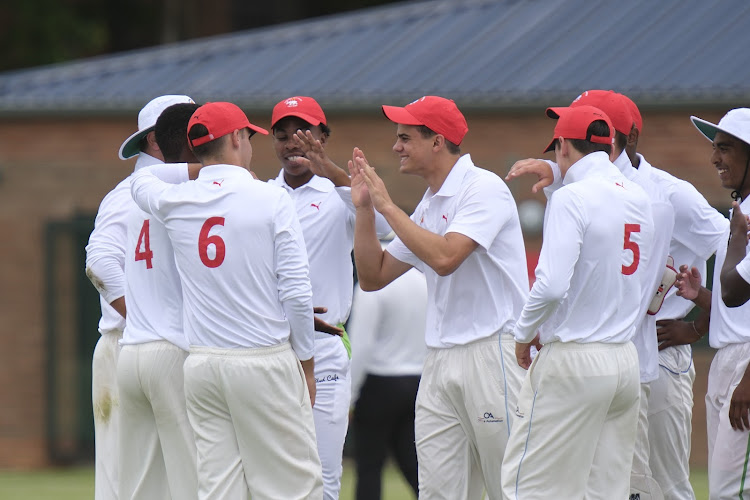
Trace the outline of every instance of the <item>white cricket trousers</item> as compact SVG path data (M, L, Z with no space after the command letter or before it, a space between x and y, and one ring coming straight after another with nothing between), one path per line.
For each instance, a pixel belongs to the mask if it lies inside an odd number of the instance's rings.
M662 490L665 500L695 500L695 495L689 479L690 473L689 461L691 445L693 398L693 384L695 377L695 368L692 362L691 346L687 345L667 348L659 353L659 378L651 383L648 413L649 425L650 464L653 476Z
M640 383L640 393L638 419L636 438L631 471L630 486L630 492L631 498L638 498L642 500L664 500L663 494L659 484L654 480L650 464L649 427L648 415L649 399L651 392L651 382Z
M750 477L748 477L748 463L750 459L750 434L748 430L740 431L732 429L728 416L732 396L743 376L750 360L750 342L741 344L731 344L720 349L716 353L710 367L706 399L706 416L707 420L709 493L710 500L722 500L750 498Z
M92 364L92 400L94 420L95 442L95 500L117 500L119 487L119 463L120 401L117 380L117 364L120 351L119 341L122 337L122 331L114 331L101 335L94 349Z
M198 491L195 441L187 413L184 390L183 365L188 353L179 347L167 341L156 341L122 347L118 363L118 380L121 402L120 425L120 479L119 496L121 500L182 499L189 500L198 498Z
M517 415L508 444L502 468L503 499L522 500L576 499L597 500L627 499L629 495L629 481L638 421L640 387L638 355L631 341L625 344L550 342L543 347L531 365L519 393Z
M251 349L225 349L193 346L184 365L185 391L188 413L197 444L199 496L200 500L247 500L251 495L253 500L321 500L323 496L321 467L317 451L311 403L301 364L287 342L276 346Z
M321 461L325 500L338 500L341 485L343 449L348 426L351 391L350 362L348 354L340 337L327 334L316 334L315 349L316 398L313 412L319 457Z
M510 334L503 335L501 339L496 335L461 346L442 349L429 349L417 395L415 411L415 433L418 464L419 500L476 500L481 498L485 487L490 500L500 500L500 470L515 408L517 393L525 372L517 363L515 356L515 341Z

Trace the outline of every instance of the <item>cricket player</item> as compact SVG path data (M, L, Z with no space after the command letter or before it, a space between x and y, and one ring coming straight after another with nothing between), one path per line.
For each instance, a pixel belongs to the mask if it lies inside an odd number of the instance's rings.
M523 371L514 361L512 330L528 291L525 252L515 201L501 178L472 164L470 155L461 155L460 145L468 129L465 118L452 100L426 95L404 107L383 106L384 115L397 124L394 152L400 157L400 172L423 177L429 186L411 218L393 203L382 181L368 163L362 151L355 148L350 166L352 177L352 199L357 209L355 233L355 259L361 288L366 291L381 289L414 266L426 275L428 294L425 340L429 348L416 401L415 435L419 469L419 494L421 499L472 500L481 498L483 487L491 500L501 499L499 473ZM375 232L375 210L384 216L397 236L383 252Z
M198 491L195 441L186 410L183 375L183 365L190 349L183 328L182 290L176 268L172 246L163 224L133 204L128 217L128 241L125 265L127 317L118 364L118 384L122 404L120 418L120 498L149 500L157 498L196 499ZM187 143L187 124L199 105L186 103L172 105L164 110L156 122L155 136L165 161L171 165L178 180L186 181L188 177L187 162L197 162Z
M313 310L307 258L302 232L291 200L285 191L255 179L249 171L252 156L251 135L268 132L250 123L244 113L233 103L215 102L199 107L188 124L188 137L192 150L203 166L195 181L174 185L162 181L163 169L144 170L133 177L131 191L138 206L165 225L174 250L183 293L184 325L191 351L184 365L185 392L189 417L197 442L199 499L323 499L321 467L317 451L312 410L315 396Z
M127 237L127 216L134 205L130 192L130 175L105 196L100 205L86 251L86 274L99 292L102 314L99 324L100 338L94 351L92 363L92 396L95 436L95 500L117 499L119 488L119 426L120 402L116 371L120 350L119 344L125 324L126 310L124 265L126 259ZM155 98L145 105L138 115L138 130L125 140L118 151L120 159L125 160L137 156L134 171L156 164L163 163L163 157L155 138L154 128L158 117L165 108L178 103L193 103L191 97L180 95L166 95Z
M505 499L594 498L627 498L638 421L640 388L638 355L632 341L643 315L644 277L653 256L654 226L648 197L641 187L623 175L610 161L615 130L609 117L598 108L584 105L553 110L559 117L552 141L545 151L553 150L565 184L552 195L544 232L544 239L534 285L515 328L517 362L529 370L520 392L516 412L518 417L512 430L502 468L502 490ZM530 347L537 334L544 347L531 364Z
M717 251L712 292L701 286L701 277L698 269L682 266L679 280L682 295L706 311L710 311L709 344L717 350L709 371L706 407L708 450L709 494L711 500L728 500L750 495L750 482L746 481L748 470L748 450L750 446L750 377L747 373L750 361L750 305L734 295L736 283L729 279L744 272L741 260L747 252L747 227L742 215L750 212L750 179L748 173L750 162L750 108L738 108L730 111L716 124L691 116L692 122L713 145L711 163L716 168L723 187L731 190L736 206L742 213L732 214L732 220ZM725 282L731 287L728 294L722 289Z
M701 324L700 331L706 333L708 328L708 317L692 322L683 321L695 304L678 295L674 287L668 291L660 310L655 314L658 338L660 342L658 378L650 383L651 388L648 404L648 422L649 464L654 477L666 500L694 500L695 496L689 477L689 460L691 444L694 368L690 344L676 345L672 343L685 335L693 341L700 338L696 324ZM677 268L681 265L699 268L705 277L706 261L723 241L727 225L727 219L713 208L691 184L651 165L637 150L638 140L643 129L642 117L635 103L624 95L625 102L630 106L634 124L628 139L626 150L632 165L660 192L665 194L674 211L675 221L669 245L669 253Z
M282 167L278 176L268 182L285 190L293 200L302 229L310 267L310 276L314 304L327 308L327 312L317 317L342 329L342 337L316 331L315 355L316 401L313 408L319 456L322 464L325 500L338 500L341 483L343 448L348 426L351 395L351 376L349 339L344 327L350 313L354 285L351 254L354 242L355 209L351 199L350 179L347 173L332 162L324 150L331 134L323 109L312 97L294 96L280 101L273 109L271 122L274 151ZM390 228L381 216L378 222L378 234L382 236L390 233Z
M668 256L671 235L674 225L675 211L658 178L652 178L649 166L644 165L643 170L634 169L626 150L628 141L636 120L632 111L631 101L621 94L612 91L596 90L586 90L571 103L571 107L590 105L602 110L610 119L615 130L612 156L614 164L624 176L642 187L647 194L650 201L655 233L653 256L648 267L641 274L645 292L641 300L642 313L633 340L638 353L641 387L638 430L631 474L631 497L643 500L661 500L663 496L660 486L653 478L649 455L648 406L652 383L658 378L659 371L655 313L659 311L666 292L673 283L676 272ZM544 189L548 196L562 185L559 181ZM528 164L548 169L546 163L540 160L527 160ZM549 108L548 116L556 117L558 108ZM556 172L555 178L559 178L559 167L555 164L550 164ZM663 277L666 281L661 283Z

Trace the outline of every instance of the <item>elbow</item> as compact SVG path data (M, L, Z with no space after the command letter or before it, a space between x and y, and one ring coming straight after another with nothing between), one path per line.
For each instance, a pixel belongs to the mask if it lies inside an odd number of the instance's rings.
M722 300L728 308L733 308L738 307L744 304L747 299L743 300L734 293L726 289L722 289Z
M455 260L456 259L444 258L436 261L431 267L439 276L444 277L448 276L457 270L461 263Z
M359 285L361 289L365 292L370 292L379 290L383 288L383 286L376 282L360 278L359 279Z

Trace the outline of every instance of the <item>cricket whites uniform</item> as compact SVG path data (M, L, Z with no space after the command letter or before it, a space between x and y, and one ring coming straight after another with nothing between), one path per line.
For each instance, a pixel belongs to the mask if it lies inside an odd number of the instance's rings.
M246 169L231 165L212 165L203 167L196 181L173 185L159 181L160 171L143 170L133 177L131 193L139 206L165 225L173 247L183 292L185 330L191 349L183 369L188 412L197 443L199 498L204 499L275 499L323 499L321 468L316 446L314 424L308 391L300 361L313 357L314 343L311 291L306 252L299 223L289 196L281 190L254 179Z
M95 500L117 499L119 488L119 437L121 404L117 379L117 367L120 350L119 342L125 327L125 319L108 304L125 295L125 265L127 241L127 220L129 212L135 205L130 194L130 175L107 194L100 205L86 251L86 273L99 292L102 315L99 324L100 337L95 348L92 361L92 399L94 418L95 440ZM135 171L163 162L141 151L135 165Z
M731 427L728 416L732 395L740 382L750 361L750 302L735 308L727 308L721 297L721 282L719 275L726 257L729 232L728 228L717 251L713 284L709 336L709 344L717 350L710 367L706 400L706 411L708 442L709 495L711 500L720 500L750 497L750 481L747 477L750 452L750 432L746 429L742 431L735 430ZM750 284L750 267L746 257L736 268L741 277ZM750 201L746 199L739 205L743 213L750 213Z
M415 428L419 473L420 498L455 500L480 498L484 486L491 500L501 499L499 472L512 422L516 398L524 373L516 361L512 331L529 289L523 242L515 201L505 183L495 174L474 166L469 155L462 155L455 164L437 193L428 189L411 218L418 226L440 235L452 232L463 234L479 245L451 275L442 277L421 261L397 238L385 249L394 257L419 269L426 277L428 292L425 338L429 349L417 397Z
M552 196L544 232L544 241L533 287L515 329L515 341L529 343L538 331L544 347L532 362L519 394L515 420L502 469L502 486L504 499L595 498L627 498L639 407L639 366L637 353L632 341L642 312L643 280L641 275L650 265L654 233L649 198L638 185L627 179L609 161L606 153L596 152L585 156L570 167L559 190Z
M196 446L186 409L183 375L183 365L190 349L183 328L182 291L174 259L173 249L164 225L132 203L128 218L128 242L125 263L127 318L118 365L118 382L122 404L120 416L120 499L197 498ZM188 181L186 164L173 164L168 167L174 172L174 183Z
M694 368L692 361L692 350L690 345L668 347L659 352L659 370L658 379L652 382L648 406L649 462L653 477L661 487L665 500L694 500L695 496L689 478L689 460L691 444ZM711 206L699 192L689 183L650 165L642 155L638 154L640 161L638 170L646 176L658 190L666 194L674 209L675 222L671 237L669 254L673 257L676 270L682 265L699 268L705 285L706 261L726 239L728 220ZM656 317L657 320L681 320L693 309L694 303L676 295L675 286L668 293Z
M285 182L283 168L277 178L269 180L270 184L283 188L291 196L302 229L309 262L313 301L313 305L327 307L327 313L318 316L329 324L343 326L348 318L352 303L353 287L353 268L351 256L354 234L355 208L351 200L351 189L347 187L337 187L328 179L314 175L305 185L293 189ZM313 409L319 456L322 464L325 500L336 500L339 496L344 442L347 432L351 397L350 356L349 349L342 338L322 332L315 332L315 376L317 384L316 400ZM382 217L377 217L379 236L391 231Z
M660 486L654 479L650 464L650 453L648 425L648 407L652 384L659 377L658 347L655 315L646 313L661 282L669 253L671 236L675 223L675 211L666 193L651 176L650 165L643 164L638 169L634 169L627 154L624 150L613 163L623 175L643 188L650 202L654 226L654 235L653 248L648 267L644 267L641 275L643 279L643 294L641 298L641 315L636 327L636 333L632 340L638 354L640 374L640 394L638 426L631 471L630 490L631 495L639 495L642 500L662 500L663 496Z

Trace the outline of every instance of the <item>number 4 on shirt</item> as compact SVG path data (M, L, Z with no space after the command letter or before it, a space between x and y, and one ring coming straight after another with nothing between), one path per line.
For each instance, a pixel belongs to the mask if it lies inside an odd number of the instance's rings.
M624 249L632 252L633 258L632 262L629 266L622 265L622 274L626 275L630 275L634 274L638 267L640 259L640 248L636 241L631 240L632 233L640 233L640 224L625 224L624 229Z
M145 260L147 269L151 269L152 267L153 252L150 247L149 227L149 219L144 220L144 221L140 232L135 250L135 262ZM140 250L143 245L143 251Z

